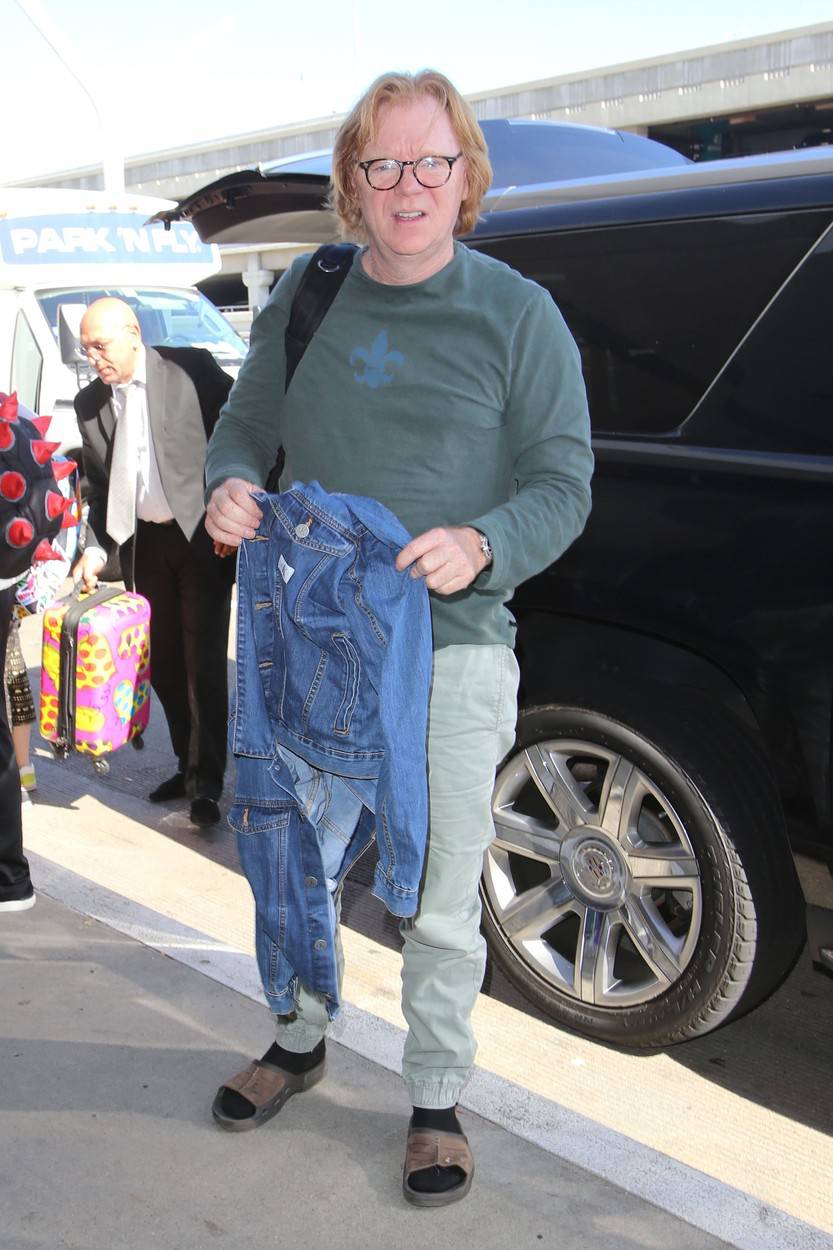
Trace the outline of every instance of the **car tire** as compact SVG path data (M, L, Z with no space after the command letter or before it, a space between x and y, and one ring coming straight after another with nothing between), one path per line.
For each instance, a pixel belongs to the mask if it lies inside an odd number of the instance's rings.
M647 702L643 688L638 699L626 697L604 709L561 704L530 708L520 714L516 745L498 770L494 794L496 840L486 855L481 886L484 931L492 958L523 995L557 1022L602 1041L638 1048L667 1046L707 1032L757 1005L777 987L795 963L805 937L803 901L770 768L751 731L722 712L705 711L693 698L688 708L677 692ZM624 714L625 707L639 708L638 715Z

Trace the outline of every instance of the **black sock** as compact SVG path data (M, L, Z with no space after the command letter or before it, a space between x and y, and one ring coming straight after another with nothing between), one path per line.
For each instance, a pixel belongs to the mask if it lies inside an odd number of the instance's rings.
M262 1058L262 1062L269 1063L295 1075L308 1071L323 1060L325 1052L325 1041L322 1039L311 1052L290 1052L280 1047L276 1042L272 1044Z
M411 1173L407 1180L412 1190L424 1193L435 1193L446 1192L459 1186L465 1178L462 1169L456 1166L446 1167L435 1165ZM455 1107L441 1109L413 1108L411 1127L415 1128L462 1134L463 1130L459 1123Z
M274 1042L264 1055L262 1061L281 1068L295 1075L308 1071L323 1060L325 1053L325 1042L323 1038L312 1051L299 1053L287 1051ZM242 1095L236 1091L224 1088L222 1092L221 1105L222 1112L231 1118L240 1120L250 1118L255 1112L255 1106Z
M443 1132L463 1133L456 1114L456 1106L447 1108L439 1109L414 1107L411 1121L412 1127L420 1129L430 1129Z

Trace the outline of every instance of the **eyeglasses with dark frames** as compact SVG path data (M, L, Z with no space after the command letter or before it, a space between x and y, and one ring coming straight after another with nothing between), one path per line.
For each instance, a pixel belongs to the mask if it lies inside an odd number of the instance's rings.
M380 158L355 162L363 170L367 181L372 189L383 191L392 189L399 184L407 167L412 167L415 179L422 186L428 189L436 189L446 184L450 179L455 162L462 156L462 151L454 156L427 155L416 160L401 161L394 158Z

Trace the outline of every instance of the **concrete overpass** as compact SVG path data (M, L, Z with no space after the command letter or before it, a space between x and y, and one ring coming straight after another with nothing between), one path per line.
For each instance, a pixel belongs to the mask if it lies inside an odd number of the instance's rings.
M630 130L649 135L700 158L797 147L810 142L833 142L833 25L832 21L745 39L468 95L478 117L512 117L565 121ZM267 161L331 147L342 117L335 115L127 158L125 172L126 186L133 191L178 199L222 175ZM240 284L240 277L255 270L280 272L298 251L287 247L270 250L268 258L249 256L246 249L229 249L223 256L224 273ZM103 186L101 167L89 166L43 174L12 185L95 188ZM216 281L209 292L220 304L231 302Z
M605 126L652 134L684 123L723 118L739 132L753 123L753 114L780 109L801 112L805 126L821 128L833 124L833 25L833 21L673 54L468 95L478 117L527 117ZM178 199L220 175L265 161L331 147L342 116L330 116L287 126L280 126L128 158L126 165L126 186L133 191ZM102 187L101 167L90 166L52 172L13 185L94 188Z

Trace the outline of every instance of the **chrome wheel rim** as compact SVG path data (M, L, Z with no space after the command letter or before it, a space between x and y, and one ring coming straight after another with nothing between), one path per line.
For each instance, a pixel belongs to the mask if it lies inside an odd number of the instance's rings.
M588 1006L621 1009L645 1003L672 988L692 958L702 927L702 886L699 865L684 824L671 801L642 770L624 756L587 741L556 739L535 744L512 756L497 776L493 798L495 838L484 860L483 886L487 905L504 942L516 958L553 990Z

